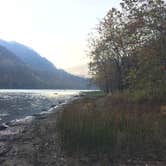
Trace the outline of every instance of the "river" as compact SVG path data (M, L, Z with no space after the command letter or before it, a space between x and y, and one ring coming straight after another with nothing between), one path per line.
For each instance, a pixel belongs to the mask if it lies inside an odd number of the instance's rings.
M24 118L27 116L31 116L35 114L38 114L44 111L48 111L49 110L51 106L58 106L58 105L66 102L70 99L77 95L82 91L80 90L0 90L0 124L14 120Z

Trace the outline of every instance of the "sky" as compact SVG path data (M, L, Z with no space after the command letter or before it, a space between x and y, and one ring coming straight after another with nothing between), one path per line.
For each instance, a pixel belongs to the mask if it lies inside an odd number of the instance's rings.
M0 39L11 41L16 41L26 45L32 48L38 52L41 56L45 57L53 63L59 68L65 69L76 66L88 63L88 58L86 54L88 34L93 31L92 30L106 14L111 7L118 7L119 0L0 0Z

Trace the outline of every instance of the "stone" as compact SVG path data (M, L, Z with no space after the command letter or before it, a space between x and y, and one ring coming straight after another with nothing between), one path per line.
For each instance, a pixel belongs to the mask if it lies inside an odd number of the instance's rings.
M0 155L4 155L5 154L11 150L11 146L10 145L3 142L0 142Z
M51 105L50 109L51 108L53 108L57 106L58 105L55 104Z
M1 124L0 127L0 131L3 130L8 129L6 128L10 127L5 124Z

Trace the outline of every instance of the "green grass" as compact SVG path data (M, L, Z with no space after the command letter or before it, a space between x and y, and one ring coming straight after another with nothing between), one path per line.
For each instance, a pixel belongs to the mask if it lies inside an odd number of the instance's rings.
M72 104L61 113L58 120L57 127L58 129L62 147L68 152L72 153L85 152L85 153L108 154L111 158L116 159L139 158L143 159L156 160L166 160L166 132L165 128L166 124L166 115L164 111L160 110L160 105L150 104L145 103L141 104L132 103L123 96L116 95L102 98L85 100L79 101Z
M90 91L88 92L82 92L81 95L88 97L102 97L106 95L107 94L102 91Z

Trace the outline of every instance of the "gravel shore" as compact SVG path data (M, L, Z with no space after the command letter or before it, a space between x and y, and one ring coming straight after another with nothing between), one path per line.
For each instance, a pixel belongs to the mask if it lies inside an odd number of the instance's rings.
M46 114L41 116L37 116L31 123L20 123L16 125L11 126L4 130L0 131L0 165L3 166L36 166L55 165L59 166L66 165L58 143L56 129L56 115L58 110L59 112L62 107L61 108L57 108L55 111L50 114Z

